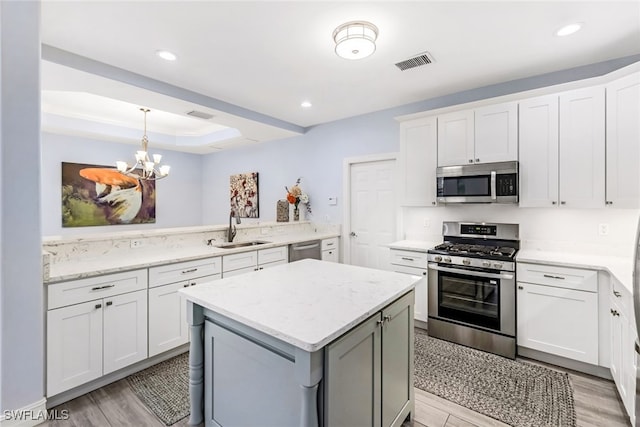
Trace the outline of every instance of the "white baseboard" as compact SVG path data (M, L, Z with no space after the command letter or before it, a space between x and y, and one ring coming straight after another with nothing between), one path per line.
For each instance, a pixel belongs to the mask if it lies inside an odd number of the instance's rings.
M4 410L0 415L0 427L30 427L38 425L46 421L51 418L64 419L65 415L60 413L56 414L53 413L49 414L46 407L46 398L42 398L41 400L16 410Z

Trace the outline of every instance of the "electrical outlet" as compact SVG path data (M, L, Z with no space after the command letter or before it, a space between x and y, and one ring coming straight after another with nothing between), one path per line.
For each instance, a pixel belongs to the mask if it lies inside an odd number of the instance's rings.
M130 247L133 248L138 248L144 246L144 244L143 240L139 239L132 239L130 242Z
M423 224L425 228L431 227L430 226L430 219L428 218L424 218Z
M604 236L609 234L609 224L607 223L600 223L598 226L598 231L599 235Z

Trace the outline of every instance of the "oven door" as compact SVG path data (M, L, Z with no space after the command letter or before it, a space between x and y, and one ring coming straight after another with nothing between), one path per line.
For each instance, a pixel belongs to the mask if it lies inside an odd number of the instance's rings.
M515 336L515 277L513 273L507 272L491 272L444 266L429 262L429 282L428 286L429 316L442 320L461 324L510 336Z

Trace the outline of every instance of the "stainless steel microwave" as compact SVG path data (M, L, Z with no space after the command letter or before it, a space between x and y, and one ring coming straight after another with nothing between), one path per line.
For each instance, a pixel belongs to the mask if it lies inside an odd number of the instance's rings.
M436 171L437 189L437 202L442 203L518 203L518 161L453 166L438 167Z

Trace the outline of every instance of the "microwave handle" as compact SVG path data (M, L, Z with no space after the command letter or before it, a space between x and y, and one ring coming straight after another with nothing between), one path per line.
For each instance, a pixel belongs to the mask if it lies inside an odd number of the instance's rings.
M491 187L491 198L492 200L496 200L497 198L496 193L496 171L491 171L490 185Z

